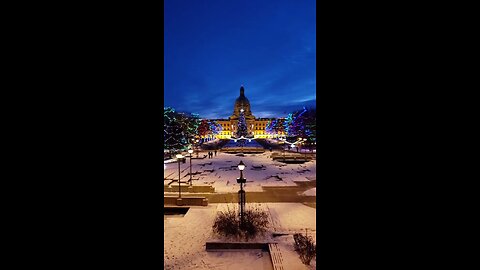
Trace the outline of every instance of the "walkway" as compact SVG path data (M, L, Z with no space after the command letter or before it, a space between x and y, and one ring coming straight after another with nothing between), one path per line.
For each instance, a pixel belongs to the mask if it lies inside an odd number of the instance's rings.
M263 203L270 202L279 202L302 203L312 203L316 202L316 196L304 196L298 195L309 189L316 187L316 180L311 181L296 182L298 186L277 186L263 187L263 192L246 192L246 196L247 202ZM192 197L202 196L206 197L210 203L238 203L238 194L236 193L182 193L182 197L194 196Z

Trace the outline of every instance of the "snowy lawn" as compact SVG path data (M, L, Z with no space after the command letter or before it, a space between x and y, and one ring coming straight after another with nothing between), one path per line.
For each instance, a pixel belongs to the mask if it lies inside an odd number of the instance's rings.
M239 190L236 180L240 175L237 165L242 160L246 165L243 175L247 180L245 187L246 191L259 192L263 191L261 186L296 186L295 181L310 181L306 178L315 179L316 175L316 159L303 164L285 164L280 162L274 161L270 158L271 152L268 151L261 154L247 154L243 157L225 153L217 152L217 156L211 159L192 159L192 173L199 172L199 174L194 175L194 178L199 178L199 180L193 182L193 184L212 185L217 193L235 193ZM178 163L171 163L166 165L164 176L170 179L178 179ZM189 179L189 176L184 177L189 171L189 158L185 164L181 163L182 177L182 181ZM169 183L169 179L164 182Z
M294 249L294 244L293 233L301 233L305 235L305 233L313 238L314 242L316 242L316 209L297 203L267 203L270 212L278 231L291 233L290 235L278 237L275 239L278 243L282 253L283 261L283 265L285 269L316 269L316 259L312 260L308 266L302 264L298 254Z
M226 208L227 204L211 204L206 207L191 207L184 217L167 217L164 221L164 249L165 269L198 269L202 270L213 269L272 269L268 253L257 250L207 252L205 246L206 240L219 239L212 232L212 226L217 212ZM266 203L261 205L270 211L272 217L283 231L305 233L305 228L309 228L307 233L315 238L316 213L314 209L299 203ZM293 235L274 238L267 236L262 240L273 240L278 241L286 269L316 269L311 266L304 266L298 257L297 253L293 251ZM315 260L311 262L314 267Z

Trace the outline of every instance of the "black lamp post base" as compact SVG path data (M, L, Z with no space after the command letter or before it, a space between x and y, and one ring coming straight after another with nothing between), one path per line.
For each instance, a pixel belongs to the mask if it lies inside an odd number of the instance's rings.
M177 206L182 206L183 204L182 198L177 198L176 203Z

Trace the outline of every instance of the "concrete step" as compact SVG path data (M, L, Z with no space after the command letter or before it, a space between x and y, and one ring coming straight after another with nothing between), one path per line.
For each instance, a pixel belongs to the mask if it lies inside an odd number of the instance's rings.
M164 196L164 205L172 205L185 206L189 205L194 206L208 206L208 199L204 197L183 197L180 199L177 197L168 196Z
M269 244L269 251L272 263L274 270L285 270L285 268L283 266L283 258L277 243L273 243Z
M192 193L213 193L215 192L215 188L210 185L196 185L190 186L187 184L181 184L180 187L181 192ZM164 185L164 192L178 192L179 188L178 187L178 183L173 183L170 185Z

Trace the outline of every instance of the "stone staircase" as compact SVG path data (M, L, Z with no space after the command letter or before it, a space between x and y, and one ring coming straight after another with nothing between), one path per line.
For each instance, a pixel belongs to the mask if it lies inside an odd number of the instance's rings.
M283 266L283 260L282 255L277 243L270 243L269 246L269 251L273 267L274 270L286 270Z
M274 270L286 270L283 265L283 260L281 251L277 243L269 243L269 252ZM277 219L272 217L271 210L267 204L263 204L263 205L268 212L268 218L274 232L277 233L283 231L281 227L280 223Z

